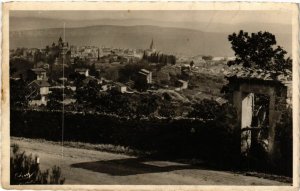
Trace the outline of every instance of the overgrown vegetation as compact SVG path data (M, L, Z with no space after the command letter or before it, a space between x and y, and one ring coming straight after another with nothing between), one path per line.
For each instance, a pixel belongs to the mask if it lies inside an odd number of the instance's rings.
M53 166L51 170L47 169L46 171L41 171L39 165L38 158L37 156L33 157L32 156L31 154L26 156L25 151L21 152L18 145L14 144L13 143L12 148L10 160L10 184L14 185L19 184L64 184L65 180L66 179L61 177L61 171L60 167L56 166Z

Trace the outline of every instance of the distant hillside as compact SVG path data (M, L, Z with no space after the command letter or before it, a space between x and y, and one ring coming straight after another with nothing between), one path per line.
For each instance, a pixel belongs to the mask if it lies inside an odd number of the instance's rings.
M106 46L125 48L139 48L144 49L148 48L152 38L153 38L156 49L168 53L182 53L188 55L196 55L203 54L217 56L232 56L233 52L230 47L227 37L230 33L219 33L203 32L198 30L168 27L148 26L123 26L101 25L102 26L97 26L74 28L66 28L66 40L72 45L83 45ZM27 30L19 31L10 31L10 48L23 47L34 47L41 48L56 42L59 36L63 36L63 28L54 28L50 29ZM290 53L291 51L291 36L286 33L274 33L277 38L278 44L282 46Z

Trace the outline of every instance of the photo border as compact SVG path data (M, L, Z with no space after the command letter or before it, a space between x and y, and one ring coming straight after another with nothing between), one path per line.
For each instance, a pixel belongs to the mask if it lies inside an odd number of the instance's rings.
M227 2L9 2L3 4L2 11L2 75L1 104L1 160L1 179L2 187L6 189L41 189L54 190L58 189L62 190L71 189L114 190L207 190L205 191L220 189L225 191L230 190L276 190L280 191L291 190L299 190L299 129L300 125L299 120L300 115L299 110L299 102L300 98L299 93L299 78L300 74L299 65L299 11L297 4L293 3L281 3ZM10 141L10 129L9 86L9 10L129 10L218 10L260 10L262 11L275 10L291 11L293 15L292 18L292 47L293 69L293 186L248 186L208 185L196 185L192 186L184 185L98 185L9 185Z

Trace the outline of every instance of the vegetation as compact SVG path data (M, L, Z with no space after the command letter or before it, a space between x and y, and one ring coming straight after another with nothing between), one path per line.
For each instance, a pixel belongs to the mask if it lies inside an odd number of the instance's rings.
M176 64L176 57L173 55L160 54L156 52L152 53L153 54L148 55L144 52L143 56L143 60L146 60L151 63L157 63L165 65L168 64L168 63L173 65Z
M27 108L28 104L28 100L26 96L27 94L28 96L29 91L28 87L25 82L21 79L19 80L10 80L10 103L12 108Z
M51 92L48 97L47 108L50 110L60 110L62 109L62 105L61 101L63 100L63 90L61 89L52 89Z
M202 56L202 59L206 61L211 61L213 58L214 57L209 55L207 56Z
M19 146L14 144L13 146L12 144L12 153L10 159L10 183L14 185L19 184L64 184L65 180L66 179L61 177L61 171L60 167L56 166L52 166L51 172L48 168L47 170L42 172L40 169L38 161L37 162L38 158L36 155L33 159L32 155L27 155L19 150Z
M266 70L285 71L285 69L292 70L292 61L290 57L284 58L287 53L281 46L274 47L276 46L276 40L275 35L268 32L261 32L248 34L248 33L241 30L238 34L234 33L228 36L228 39L231 43L233 51L234 50L236 58L234 61L229 61L227 65L241 64L247 68L251 67L254 68L258 68Z

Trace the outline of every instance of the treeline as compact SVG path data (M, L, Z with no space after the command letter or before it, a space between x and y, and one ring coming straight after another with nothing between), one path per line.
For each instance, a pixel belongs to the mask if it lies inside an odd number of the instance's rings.
M176 57L174 55L160 54L156 52L153 53L149 55L144 52L142 59L152 63L157 63L166 65L167 64L172 64L172 65L176 64Z

